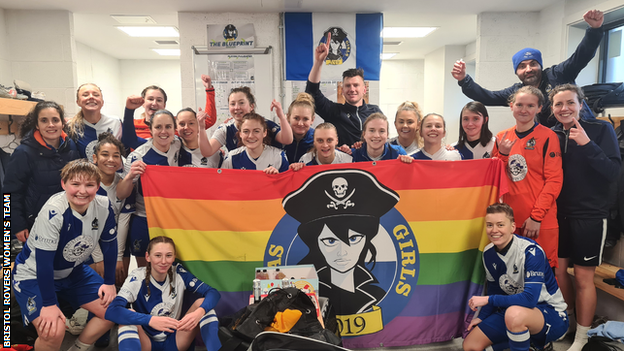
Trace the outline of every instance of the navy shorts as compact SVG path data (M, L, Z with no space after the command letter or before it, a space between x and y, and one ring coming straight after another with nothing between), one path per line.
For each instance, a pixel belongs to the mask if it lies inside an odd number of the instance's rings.
M552 306L545 304L541 304L536 306L542 313L545 321L543 329L538 333L530 336L531 342L536 346L541 349L550 342L557 340L567 332L569 324L568 316L566 312L557 312ZM493 344L496 344L508 341L507 330L505 326L505 315L506 309L499 309L477 325Z
M76 311L80 306L93 301L99 299L98 292L99 288L104 284L104 279L92 269L83 263L74 268L68 277L54 281L54 287L57 295L57 299L62 299L70 303L72 307ZM13 281L13 288L15 297L21 308L24 326L27 326L40 315L40 310L43 305L41 294L38 283L36 279L31 280Z
M558 256L561 258L569 258L573 264L581 266L599 266L601 263L602 256L607 230L607 224L606 219L583 219L558 216L559 230L559 247Z
M152 346L151 350L154 351L178 351L177 345L176 342L176 332L174 331L173 333L169 334L165 340L165 341L160 342L156 342L156 341L150 338L151 344Z

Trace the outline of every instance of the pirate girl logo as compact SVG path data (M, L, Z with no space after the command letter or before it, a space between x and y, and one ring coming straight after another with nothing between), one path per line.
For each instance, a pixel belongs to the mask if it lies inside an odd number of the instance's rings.
M384 185L371 173L355 169L340 169L320 172L312 176L298 189L288 194L282 202L286 214L277 225L271 235L265 251L264 262L266 266L314 264L319 280L319 295L329 298L337 313L342 336L356 336L374 333L381 330L404 309L417 282L419 267L419 259L417 243L409 225L403 217L394 207L401 200L397 193Z
M351 44L347 34L341 27L331 27L325 31L320 41L321 44L326 44L328 35L330 33L329 51L325 61L327 65L341 65L348 59L351 54Z
M235 41L238 37L238 31L236 27L232 24L228 24L228 25L224 27L223 34L223 36L226 42Z

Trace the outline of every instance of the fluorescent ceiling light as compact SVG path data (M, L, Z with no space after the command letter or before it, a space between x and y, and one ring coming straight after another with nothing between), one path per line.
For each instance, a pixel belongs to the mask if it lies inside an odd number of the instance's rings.
M385 27L382 31L382 38L420 38L426 36L437 29L439 27Z
M382 53L381 55L381 59L384 60L389 59L395 56L396 55L398 54L396 53Z
M170 26L118 26L116 27L129 35L129 36L134 37L179 37L179 33L176 27Z
M141 16L142 15L110 15L111 17L119 23L128 25L135 24L155 24L157 23L154 19L149 16L145 15Z
M156 52L160 55L165 56L180 56L180 49L151 49Z

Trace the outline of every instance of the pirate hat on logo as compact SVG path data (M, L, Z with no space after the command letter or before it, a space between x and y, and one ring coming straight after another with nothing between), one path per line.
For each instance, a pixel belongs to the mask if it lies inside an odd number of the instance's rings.
M324 37L327 37L327 33L331 33L331 40L337 42L341 42L345 40L347 36L347 34L342 28L338 27L332 27L330 28L324 32Z
M296 220L300 222L302 226L314 222L340 218L353 217L378 219L393 208L399 200L399 195L379 182L373 174L362 170L352 169L344 169L320 172L308 179L301 187L284 198L282 204L286 212Z

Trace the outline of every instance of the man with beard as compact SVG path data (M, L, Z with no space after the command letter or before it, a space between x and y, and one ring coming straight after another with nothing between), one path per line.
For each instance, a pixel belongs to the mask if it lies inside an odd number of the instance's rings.
M463 92L466 96L487 106L508 106L508 97L522 86L529 85L536 87L546 96L555 86L566 83L576 84L575 80L579 73L589 62L594 57L603 36L602 26L604 19L603 11L591 10L584 14L583 18L590 26L586 31L585 35L573 54L566 60L558 64L545 69L543 68L541 51L529 47L518 51L512 58L514 70L521 82L504 89L496 91L487 90L476 83L466 72L466 64L461 60L456 62L451 73L461 87ZM549 119L551 112L550 103L546 102L537 116L541 124L551 127L557 122L554 118ZM595 119L587 105L583 110L581 118L586 119Z

